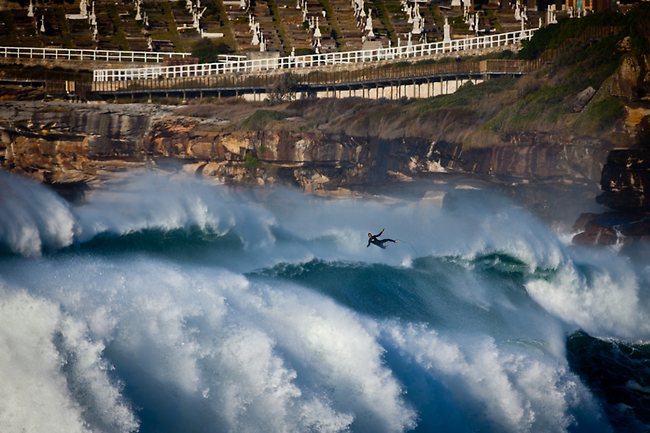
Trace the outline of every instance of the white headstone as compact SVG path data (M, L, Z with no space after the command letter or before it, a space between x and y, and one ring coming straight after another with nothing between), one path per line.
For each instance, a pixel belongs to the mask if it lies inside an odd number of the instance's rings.
M260 48L260 52L265 52L266 50L266 43L263 35L262 33L260 40L259 46Z
M32 0L30 0L30 3L29 3L27 16L31 18L32 17L34 17L34 8Z
M416 2L415 12L415 16L413 20L413 26L411 32L412 34L417 35L421 34L422 32L422 22L421 18L419 14L419 7L418 9L417 4Z
M316 19L314 34L314 38L321 38L322 36L319 26L319 19L317 16Z
M91 12L89 19L90 19L90 24L92 25L96 25L97 23L95 11L95 1L93 0Z
M451 41L450 32L450 26L448 22L448 18L446 16L445 18L445 22L443 28L443 41L445 42L449 42Z
M364 30L372 32L373 29L372 18L371 14L372 10L370 9L369 8L368 14L365 25Z
M40 33L45 33L45 18L43 14L41 17Z
M517 21L521 20L521 16L520 5L519 0L517 0L517 2L515 8L514 17Z

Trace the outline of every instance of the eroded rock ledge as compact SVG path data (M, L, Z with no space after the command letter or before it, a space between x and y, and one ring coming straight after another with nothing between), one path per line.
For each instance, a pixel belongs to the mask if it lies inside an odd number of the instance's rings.
M26 174L40 181L55 185L86 183L91 186L127 169L181 169L222 183L295 184L308 191L329 190L377 184L392 180L402 180L434 172L451 171L526 179L598 180L611 144L605 141L579 137L567 137L556 134L525 134L509 137L510 143L499 146L464 148L459 144L424 136L393 138L368 135L360 136L305 127L297 117L293 128L248 130L233 127L237 122L214 113L211 117L180 116L174 107L143 105L77 104L4 102L0 107L1 149L4 155L2 164L5 169Z

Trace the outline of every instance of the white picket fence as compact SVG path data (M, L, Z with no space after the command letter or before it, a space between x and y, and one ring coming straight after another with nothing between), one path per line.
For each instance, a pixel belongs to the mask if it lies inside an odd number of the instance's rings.
M93 81L98 82L119 81L162 78L175 78L198 77L230 73L246 73L280 69L305 68L329 65L339 65L401 59L410 59L438 54L476 50L519 44L523 40L529 40L537 29L528 30L451 40L451 41L392 47L369 50L334 52L321 54L267 58L251 60L234 60L214 63L115 69L102 69L93 71Z
M55 48L19 47L0 47L0 57L8 58L29 59L64 60L70 60L81 61L85 60L113 62L153 62L158 63L173 58L184 58L190 56L190 53L172 52L127 51L111 50L91 50L77 49Z

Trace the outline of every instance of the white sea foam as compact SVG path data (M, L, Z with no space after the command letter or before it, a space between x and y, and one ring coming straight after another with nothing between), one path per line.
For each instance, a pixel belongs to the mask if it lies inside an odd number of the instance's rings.
M13 252L27 256L36 256L41 254L44 249L56 249L70 245L73 241L75 221L73 215L64 200L46 188L31 181L0 171L0 245L3 244Z
M111 183L89 195L86 203L74 209L79 219L80 231L79 240L84 242L101 233L108 233L120 235L148 229L169 230L197 227L203 230L211 230L222 235L232 230L237 234L245 245L263 246L274 242L269 228L274 222L272 216L261 208L228 192L224 187L207 184L189 176L181 175L172 177L150 173L126 177L118 182Z
M28 226L38 233L36 238L2 232L1 240L22 254L39 254L46 242L53 248L69 245L73 240L86 241L101 233L124 234L146 229L169 230L197 227L219 233L235 233L247 248L214 247L226 249L218 259L197 263L126 251L116 257L88 250L25 260L0 260L0 273L7 283L0 295L0 344L7 345L0 355L0 372L11 378L0 384L0 397L6 395L9 433L27 425L29 431L52 431L48 416L64 431L126 432L138 426L132 407L143 408L141 422L161 431L201 431L209 424L219 431L402 432L437 415L451 431L469 417L479 429L486 423L493 431L564 432L585 420L577 413L585 410L587 418L600 414L577 378L568 371L564 355L564 332L578 327L629 338L647 335L647 293L630 265L611 259L610 251L594 258L581 251L568 251L552 232L528 213L502 200L483 202L474 190L442 209L425 199L384 202L354 199L324 200L282 190L259 204L192 178L147 175L128 178L89 195L87 203L72 209L49 192L42 192L45 206L34 208L19 199L0 205L36 215ZM423 325L408 323L411 311L396 311L403 323L362 315L327 298L327 287L318 287L324 295L274 277L249 277L241 273L272 265L315 259L359 263L360 278L369 262L400 266L399 272L427 273L426 268L408 269L412 258L434 255L470 257L496 251L515 256L532 268L552 268L550 280L532 280L525 286L537 305L518 286L509 291L470 267L449 269L453 281L435 282L444 260L434 264L431 287L400 287L395 296L413 296L442 328L437 331ZM412 398L403 382L411 380L426 390L432 381L450 387L452 396L426 396L423 400L439 399L453 406L456 414L416 412L423 403ZM403 240L387 249L366 248L367 231L376 232L385 226L385 236ZM36 383L43 383L43 417L26 418L31 411ZM372 312L373 294L350 289L351 306L365 298ZM43 219L52 209L66 218L49 230ZM538 349L527 351L508 339L537 342ZM650 279L645 262L637 271ZM402 372L400 363L418 372ZM29 194L43 187L28 185ZM455 326L462 339L448 332ZM123 390L116 377L128 384ZM387 314L379 305L377 316ZM578 262L588 263L586 273Z
M403 326L391 323L386 326L385 331L391 343L438 381L442 382L452 395L469 407L466 413L474 413L471 417L488 418L493 426L485 430L511 432L566 432L576 422L571 410L579 406L590 407L594 414L598 412L589 394L574 375L569 372L565 363L553 357L527 354L498 346L492 337L477 335L458 338L451 340L422 325L411 325Z
M549 280L543 279L528 281L526 288L533 299L549 311L567 322L575 325L594 335L622 338L626 340L650 340L650 305L648 301L649 287L645 287L641 284L634 270L626 260L606 251L595 254L582 251L580 260L586 260L586 264L571 263L563 267Z
M55 432L68 433L97 431L104 432L134 432L138 426L132 411L122 400L119 387L107 376L108 365L102 358L102 344L87 339L83 324L60 312L56 304L30 295L24 292L0 289L0 402L0 425L3 433L34 432L50 433Z
M376 330L358 317L324 298L295 287L273 287L249 281L231 272L193 267L188 272L173 264L142 259L125 261L81 260L42 262L37 275L18 271L12 276L31 286L33 291L49 296L71 315L88 324L93 341L105 341L118 372L126 377L133 388L150 390L151 395L137 396L135 403L163 413L177 398L183 402L166 421L173 428L199 428L207 422L224 424L224 431L242 432L269 431L346 431L354 424L359 431L398 432L414 426L415 412L403 401L402 387L383 363L383 350L376 339ZM74 269L75 278L67 278ZM200 399L200 405L189 404Z

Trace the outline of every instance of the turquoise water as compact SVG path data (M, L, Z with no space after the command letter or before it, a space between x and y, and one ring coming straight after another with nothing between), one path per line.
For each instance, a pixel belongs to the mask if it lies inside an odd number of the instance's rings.
M70 204L42 186L0 172L0 374L0 424L2 432L403 432L587 432L648 431L650 313L648 247L587 249L571 246L566 230L541 219L495 190L458 180L420 184L416 193L336 199L318 198L290 190L231 190L187 177L144 174L125 177L89 194L82 203ZM366 232L379 232L402 241L383 250L366 244Z

